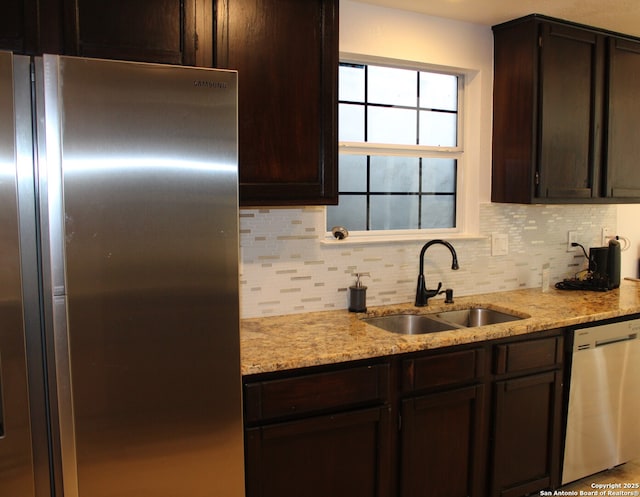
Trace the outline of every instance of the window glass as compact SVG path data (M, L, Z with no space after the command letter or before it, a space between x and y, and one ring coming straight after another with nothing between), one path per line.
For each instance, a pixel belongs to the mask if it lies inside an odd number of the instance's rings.
M339 156L339 181L340 189L345 192L367 192L367 156L343 154Z
M341 64L339 71L339 100L342 101L358 102L363 103L365 99L365 66L361 65L355 65Z
M422 191L426 193L434 193L438 192L455 193L456 187L456 161L452 159L426 158L422 160L423 173L422 176Z
M420 179L419 158L410 157L372 156L370 162L370 190L373 192L417 192L419 187Z
M447 196L434 195L422 197L421 214L422 223L421 228L428 229L437 229L450 228L455 225L455 198L452 194Z
M345 104L341 103L339 106L339 141L350 141L363 142L365 139L365 120L364 107L360 105Z
M421 108L457 111L457 103L458 81L457 76L443 74L424 72L420 72L420 106Z
M420 111L420 138L419 142L421 145L441 147L454 147L457 143L457 117L455 114L430 111Z
M383 107L370 107L368 110L367 122L368 120L368 142L394 144L415 145L417 140L416 111L414 110Z
M418 208L418 196L392 195L376 195L371 197L370 202L370 208L371 230L378 230L419 229Z
M338 225L344 226L350 231L373 231L429 229L438 230L456 228L458 171L462 154L460 145L459 126L461 75L408 68L388 67L378 64L341 63L339 77L339 205L327 207L327 228Z
M367 86L368 94L368 103L377 104L415 107L417 104L417 71L375 66L369 66Z
M368 209L367 208L367 195L348 195L340 198L340 202L339 206L328 206L327 211L327 226L329 230L334 226L343 226L352 231L364 231L368 229L367 218Z

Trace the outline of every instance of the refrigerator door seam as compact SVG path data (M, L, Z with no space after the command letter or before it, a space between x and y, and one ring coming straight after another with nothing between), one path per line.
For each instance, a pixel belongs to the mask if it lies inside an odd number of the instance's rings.
M45 315L47 327L53 330L55 373L55 386L57 394L57 411L63 488L65 497L78 497L77 461L72 381L67 326L66 300L64 278L64 251L63 240L64 228L61 147L61 120L59 104L59 74L58 59L54 56L45 55L37 61L36 81L39 75L43 83L37 86L43 93L41 97L43 105L38 109L45 114L38 135L40 162L38 166L39 175L42 236L46 241L43 245L43 254L44 292L45 298L50 299L45 308L49 315Z

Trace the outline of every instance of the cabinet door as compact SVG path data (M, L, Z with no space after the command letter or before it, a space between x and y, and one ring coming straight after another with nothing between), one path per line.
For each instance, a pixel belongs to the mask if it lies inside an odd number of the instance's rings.
M640 140L638 140L638 117L640 113L640 100L639 96L640 80L640 43L611 37L608 41L609 63L608 119L606 161L606 183L603 194L608 197L638 201L640 197L640 170L636 159L640 156Z
M492 184L491 193L493 202L507 202L530 203L534 195L535 152L536 151L534 130L537 113L535 105L537 90L536 80L538 55L537 46L537 24L532 20L512 25L494 27L494 72L492 166Z
M61 53L62 47L62 13L61 0L12 0L3 4L0 19L0 50L6 50L21 54Z
M37 27L37 0L7 1L2 8L2 15L0 15L0 49L12 51L19 53L27 53L34 50L37 45L38 40Z
M196 0L113 0L109 2L97 2L90 0L77 0L66 3L65 34L66 45L65 50L67 54L92 57L187 65L196 65ZM212 35L203 34L203 39L212 39ZM207 64L203 60L200 65L211 66L212 60Z
M544 373L497 382L495 388L493 425L492 429L493 437L491 480L491 497L518 497L558 485L559 474L561 383L561 374L558 370Z
M385 497L390 495L390 471L392 463L389 444L389 407L381 407L259 427L246 429L246 469L247 497Z
M482 486L485 456L483 438L483 417L484 387L480 385L414 398L406 399L402 402L400 493L401 497L462 497L483 495Z
M337 81L338 59L338 0L221 0L218 5L217 66L239 70L239 172L241 205L329 204L337 202Z
M537 197L551 199L577 199L597 196L594 173L600 152L600 126L595 125L601 120L603 51L603 37L591 31L550 23L542 23L540 80L539 159Z

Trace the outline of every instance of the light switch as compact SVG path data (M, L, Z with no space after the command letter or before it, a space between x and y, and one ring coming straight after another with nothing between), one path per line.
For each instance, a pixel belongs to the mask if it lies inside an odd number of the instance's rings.
M508 255L508 234L492 234L492 239L491 252L492 256L499 256Z

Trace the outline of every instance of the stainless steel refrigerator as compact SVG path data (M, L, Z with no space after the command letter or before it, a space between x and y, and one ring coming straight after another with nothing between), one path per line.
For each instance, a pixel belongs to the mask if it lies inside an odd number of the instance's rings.
M0 496L5 497L238 497L244 495L238 288L237 135L237 76L236 72L46 55L35 59L0 52L0 410Z

